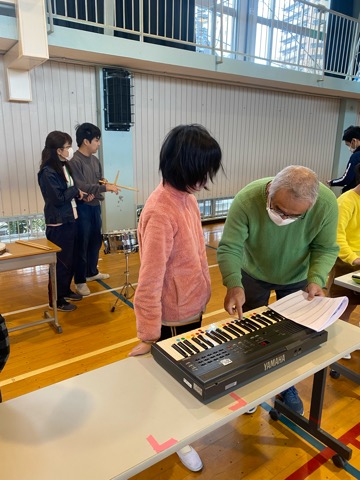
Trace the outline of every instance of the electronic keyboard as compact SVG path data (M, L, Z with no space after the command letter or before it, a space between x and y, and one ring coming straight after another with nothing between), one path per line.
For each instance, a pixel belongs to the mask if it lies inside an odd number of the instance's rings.
M151 350L154 359L161 366L190 392L203 403L207 403L236 389L240 386L272 371L311 351L327 340L327 331L318 332L298 324L284 317L267 307L262 307L246 313L242 320L236 319L223 320L153 344Z

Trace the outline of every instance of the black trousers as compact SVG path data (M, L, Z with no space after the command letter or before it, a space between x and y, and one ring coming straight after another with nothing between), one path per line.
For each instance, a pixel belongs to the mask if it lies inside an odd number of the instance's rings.
M46 238L62 249L57 254L56 276L57 284L57 296L58 304L60 304L64 301L64 297L69 294L71 281L74 274L76 250L76 223L75 221L71 223L65 223L56 227L48 226L46 228ZM49 278L49 301L51 304L51 283Z
M86 203L78 203L78 214L79 216L77 220L78 234L78 253L75 274L75 283L86 283L86 277L91 277L99 273L97 265L98 263L99 253L102 243L102 239L101 228L102 224L101 213L101 209L100 205L96 206L87 205Z
M302 281L287 285L274 284L255 279L242 270L241 273L243 286L245 293L246 300L243 306L243 312L264 306L267 306L269 301L270 295L272 290L275 290L277 300L286 296L299 290L304 290L307 284L307 280Z
M201 326L202 318L199 320L189 324L177 326L166 326L162 325L161 330L161 336L159 340L159 341L162 340L183 334L194 329L200 328Z

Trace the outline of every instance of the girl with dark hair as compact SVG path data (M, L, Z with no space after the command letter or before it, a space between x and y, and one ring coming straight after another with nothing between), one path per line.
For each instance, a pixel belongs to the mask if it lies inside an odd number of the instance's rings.
M137 326L137 335L141 342L131 351L130 356L142 355L150 351L152 343L201 327L202 314L211 295L209 271L199 209L194 193L206 188L208 181L212 181L221 166L222 153L218 143L201 125L182 125L172 129L164 141L160 154L160 168L163 180L153 193L149 197L141 214L138 227L138 236L141 263L138 284L135 295L134 304ZM189 445L177 452L183 464L191 471L199 471L203 467L200 457L194 449Z
M81 295L71 291L70 286L74 271L74 259L76 235L76 227L77 211L75 198L88 199L87 194L75 187L68 161L73 157L72 139L66 132L54 131L48 134L43 151L38 177L38 181L45 203L44 209L47 239L61 248L61 252L57 252L57 267L56 271L57 289L57 309L66 312L75 310L76 306L68 302L68 300L78 301L82 299ZM51 303L51 283L49 280L49 306L53 307Z

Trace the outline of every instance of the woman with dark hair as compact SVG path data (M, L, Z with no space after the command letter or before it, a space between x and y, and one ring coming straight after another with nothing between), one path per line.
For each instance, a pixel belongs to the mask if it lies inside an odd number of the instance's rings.
M160 169L163 179L161 183L149 197L141 214L138 227L138 235L141 263L138 284L135 295L134 304L137 326L137 335L141 342L131 351L130 356L142 355L150 351L152 343L201 327L202 316L211 293L210 278L198 204L194 194L207 186L208 180L212 181L221 166L222 153L218 143L202 125L180 125L171 130L163 143L160 154ZM183 464L192 471L200 471L203 465L197 452L189 445L177 452Z
M57 253L57 267L56 271L57 289L57 309L66 312L76 310L76 306L68 302L68 300L78 301L82 299L81 295L71 291L70 286L74 271L74 258L76 235L76 227L77 211L75 198L83 199L87 194L78 189L75 185L71 173L71 169L68 162L73 157L72 139L66 132L54 131L48 134L42 154L42 158L38 177L38 181L45 203L44 209L47 239L60 247L61 251ZM49 280L49 304L51 308L51 283Z

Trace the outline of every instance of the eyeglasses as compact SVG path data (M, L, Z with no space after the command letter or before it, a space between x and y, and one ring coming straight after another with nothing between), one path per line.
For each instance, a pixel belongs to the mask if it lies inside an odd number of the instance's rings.
M301 214L287 214L280 209L278 208L272 208L270 205L270 210L285 219L298 219L303 218L306 212Z
M305 212L301 214L287 214L277 207L272 207L271 205L271 201L270 197L267 191L268 201L268 206L271 211L279 216L284 219L301 219L305 217L306 212Z

